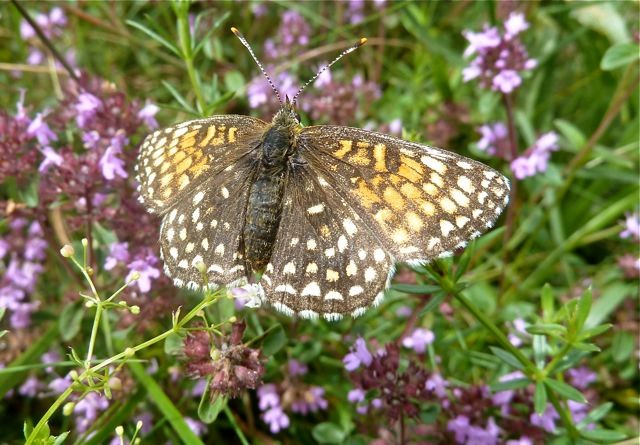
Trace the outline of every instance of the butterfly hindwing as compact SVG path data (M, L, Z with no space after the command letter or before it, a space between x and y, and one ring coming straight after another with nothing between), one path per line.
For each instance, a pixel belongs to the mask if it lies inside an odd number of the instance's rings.
M381 298L383 289L388 282L393 260L373 231L369 229L335 188L308 164L293 165L290 171L284 198L282 217L272 256L261 281L268 302L283 312L309 318L321 315L328 319L338 319L344 314L359 315Z
M208 285L225 285L244 278L246 273L242 250L240 246L242 230L249 190L256 167L256 163L252 156L245 156L198 186L192 189L179 200L163 218L160 237L161 254L165 264L165 271L174 281L175 285L199 288ZM201 271L197 268L200 262L208 278L205 284Z
M268 123L255 118L238 115L227 115L189 121L168 128L155 131L146 137L141 146L136 169L136 178L139 184L140 201L152 213L162 214L168 211L188 193L254 149L259 142Z
M479 235L493 225L508 202L509 184L506 178L494 170L478 162L447 151L356 128L328 126L314 126L303 129L298 139L299 153L314 170L327 177L328 181L383 243L386 251L399 261L427 261L447 254Z

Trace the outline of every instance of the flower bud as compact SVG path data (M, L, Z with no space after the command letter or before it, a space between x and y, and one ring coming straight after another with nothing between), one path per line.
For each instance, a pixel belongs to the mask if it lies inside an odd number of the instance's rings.
M116 391L121 390L122 388L122 381L117 377L111 377L108 382L110 388Z
M62 409L63 415L68 416L72 414L75 407L75 403L73 402L67 402L63 407L63 411Z
M68 245L64 245L61 249L60 252L63 257L68 258L72 257L74 254L74 249L71 245L67 244Z
M135 350L132 348L129 347L125 349L124 352L126 358L130 358L134 356L135 354Z
M140 313L140 307L136 305L134 305L129 308L129 309L132 314L137 315Z
M115 432L117 436L122 437L124 436L124 429L122 425L120 425L115 428Z

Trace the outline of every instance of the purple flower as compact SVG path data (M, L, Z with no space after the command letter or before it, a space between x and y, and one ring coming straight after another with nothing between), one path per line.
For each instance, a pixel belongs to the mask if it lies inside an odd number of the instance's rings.
M438 373L434 373L426 380L425 385L425 389L434 392L438 398L443 399L447 398L447 394L446 389L449 385L448 381L442 378L442 376Z
M115 136L111 138L111 141L105 152L99 162L103 176L110 181L115 179L116 175L125 178L129 176L124 168L124 161L116 156L121 153L123 148L128 142L128 140L123 130L118 130Z
M191 430L192 432L198 436L202 436L207 430L207 426L203 423L190 417L185 417L184 419L187 424Z
M435 337L432 331L420 328L416 328L410 336L403 338L402 344L404 347L413 349L417 354L423 354L426 350L427 346L433 342Z
M10 249L10 243L3 239L0 239L0 259L4 258L9 251Z
M582 367L569 369L567 372L569 378L572 385L579 389L585 389L593 383L597 381L597 374L587 367L585 366L580 366Z
M277 406L270 409L263 414L263 420L269 425L271 433L275 434L284 429L288 428L290 421L288 416L284 412L281 407Z
M140 292L147 293L151 288L151 281L160 277L160 270L152 266L154 266L159 261L154 255L148 255L143 259L137 259L127 265L130 271L125 281L132 279L133 272L137 272L141 275L137 281Z
M506 94L508 94L515 90L522 82L521 78L516 71L512 70L503 70L498 73L493 79L493 85L494 89L498 90Z
M550 433L554 433L556 429L555 422L559 417L558 413L551 404L548 404L546 409L542 414L532 413L530 417L530 421L532 425L537 426Z
M73 410L77 427L79 431L83 432L93 425L101 412L108 408L109 402L102 394L94 392L88 392L81 400L77 402Z
M408 318L413 312L412 308L408 306L400 306L396 311L396 316L404 318Z
M280 404L280 397L278 393L274 384L267 384L260 386L257 390L257 394L259 401L259 410L264 411L270 408L278 407Z
M290 359L288 363L288 369L290 376L294 377L307 374L308 370L308 369L307 365L294 359Z
M147 126L151 130L158 129L158 122L156 121L155 116L159 110L158 106L148 101L147 101L144 107L138 112L138 116Z
M282 20L280 28L279 36L285 47L291 47L295 45L306 46L309 42L310 28L303 16L296 11L289 10L282 13Z
M543 135L522 155L511 161L510 167L516 178L521 180L527 177L533 176L538 173L546 171L551 152L559 149L557 144L558 138L554 132L550 132Z
M500 430L497 426L493 418L494 417L489 418L486 428L482 428L477 426L471 426L468 431L468 436L467 443L477 445L496 445L498 441Z
M364 20L364 8L365 4L364 0L349 0L348 3L349 3L347 11L347 16L349 20L352 25L358 24Z
M529 335L526 330L527 323L523 319L517 318L512 322L514 331L509 333L508 338L512 345L518 347L523 344L522 336L523 338Z
M502 151L501 148L507 143L508 133L506 125L501 122L494 122L496 123L485 124L478 128L481 138L477 145L478 149L485 151L489 154L496 155Z
M478 78L483 88L489 88L509 95L522 84L522 79L519 73L525 71L533 69L537 64L535 60L530 59L525 48L518 38L519 34L528 28L528 24L521 13L512 12L504 24L504 31L501 35L500 30L496 27L485 26L482 32L464 31L463 34L469 43L464 53L465 57L474 56L469 65L463 69L462 75L465 82Z
M355 388L355 389L350 390L347 396L348 401L352 403L358 403L364 401L366 395L365 391L359 388Z
M351 347L351 352L346 355L343 359L343 363L345 364L345 368L350 372L355 370L362 364L368 366L372 363L373 358L371 354L367 349L365 340L360 336L356 341L354 346Z
M505 445L533 445L533 441L529 438L523 435L520 439L516 440L508 440Z
M53 148L49 146L46 146L39 151L44 155L44 159L41 163L38 169L40 173L46 172L50 166L54 165L60 167L63 163L63 157L55 152Z
M49 127L46 122L43 121L44 114L39 112L29 125L27 129L27 135L31 137L36 137L39 143L44 146L48 146L50 142L57 140L57 136Z
M68 375L63 378L61 377L54 378L48 385L48 386L54 393L59 394L63 393L71 384L71 379Z
M50 350L42 355L40 360L42 361L40 362L47 364L59 362L61 358L60 354L56 351L54 350ZM53 372L54 367L48 367L44 369L49 373Z
M389 123L389 130L390 134L399 136L402 134L402 130L403 126L402 125L402 121L400 118L396 118Z
M302 399L296 400L292 403L291 408L293 412L305 415L311 412L315 412L321 409L327 409L328 403L324 396L325 391L324 388L317 386L313 386L304 392L304 396Z
M77 96L78 101L75 105L76 113L76 120L78 127L85 128L89 120L91 120L102 106L102 101L92 94L84 92Z
M55 7L50 11L48 19L50 24L55 26L62 27L66 26L67 22L67 18L65 14L63 9L59 7Z
M38 393L42 387L42 383L34 376L30 376L30 377L26 379L24 383L19 387L18 392L20 395L28 397L35 397Z
M100 135L97 131L93 130L94 131L84 132L82 138L84 146L88 149L96 149L98 146L98 144L101 139Z
M331 69L325 69L318 77L314 82L314 87L318 88L322 88L323 87L331 84L332 80L332 76L330 70ZM320 71L324 65L321 65L321 68L317 71Z
M529 24L526 21L523 14L518 12L512 12L504 23L505 33L505 37L510 39L529 28Z
M124 263L128 262L130 258L128 248L128 242L116 243L111 244L109 250L109 255L106 257L104 265L105 270L111 270L116 267L118 263Z
M447 424L447 431L453 432L457 443L461 444L465 443L468 435L470 426L469 423L469 418L463 415L458 415L457 417L451 420Z
M632 214L628 213L626 214L626 218L624 224L625 228L619 235L623 239L630 238L635 241L640 241L640 213L637 212Z
M511 410L511 402L516 393L515 390L505 390L496 393L491 397L493 404L501 408L501 414L504 416L508 416ZM505 382L525 377L521 371L516 371L511 373L503 375L499 378L499 382Z

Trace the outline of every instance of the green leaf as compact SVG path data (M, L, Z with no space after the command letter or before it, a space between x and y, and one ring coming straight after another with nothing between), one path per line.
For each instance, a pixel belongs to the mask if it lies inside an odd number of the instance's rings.
M204 392L201 397L198 408L198 416L204 423L209 424L213 423L217 418L219 414L227 403L228 398L219 395L214 397L214 400L211 399L211 396L209 384L211 379L208 379L207 385Z
M396 291L401 292L412 294L430 294L435 292L441 290L441 287L437 285L417 284L403 284L400 283L391 285L391 289Z
M183 351L184 347L184 340L181 336L174 332L170 334L165 340L164 344L164 348L165 354L170 355L175 355L179 354Z
M592 310L585 324L586 327L590 328L600 324L612 313L616 310L621 303L630 295L635 295L637 292L637 286L624 283L618 281L601 290L601 294L598 299L594 302Z
M426 313L430 312L440 305L444 300L447 296L443 293L435 293L422 310L419 316L420 318L426 314Z
M589 412L585 418L580 421L577 425L578 428L581 429L592 423L597 422L606 416L610 411L613 407L613 402L607 402L595 408Z
M580 342L576 342L572 344L573 347L582 351L591 352L600 352L601 350L597 345L590 343Z
M535 386L534 399L534 409L537 414L542 415L547 407L547 395L545 386L543 382L538 381Z
M581 392L569 385L563 382L557 380L551 379L546 379L544 383L549 388L558 394L566 399L573 400L582 403L587 403L587 401L584 397Z
M542 305L542 317L545 321L549 321L553 319L553 315L555 311L554 307L555 298L553 295L553 289L549 283L546 283L542 288L542 292L540 298Z
M193 51L194 58L204 46L210 39L213 32L218 29L223 22L227 20L231 12L232 11L227 11L211 25L204 36L202 37L200 41L195 47ZM198 15L196 19L196 24L195 28L197 29L197 24L200 20L206 13L206 12Z
M625 331L617 331L614 336L611 347L611 350L614 362L618 363L622 363L628 361L633 353L634 349L634 335L629 332Z
M143 32L157 42L164 46L180 58L182 55L179 49L169 41L157 33L146 26L140 23L136 22L132 20L126 20L127 24Z
M522 370L525 368L518 360L514 355L507 351L497 347L490 347L490 348L494 355L495 355L509 365L517 369Z
M540 323L532 325L526 327L527 332L533 335L541 335L560 336L566 334L567 330L565 327L559 324L551 323Z
M575 315L574 324L575 330L577 334L581 332L590 312L592 304L592 296L591 287L585 290L582 296L578 301Z
M82 319L84 315L84 306L79 302L75 302L67 305L63 310L58 320L58 330L63 341L68 341L75 337L80 330Z
M324 422L316 425L312 430L312 435L315 440L319 443L324 444L342 444L346 437L346 433L337 425L330 422Z
M607 71L628 65L637 61L640 59L640 45L633 43L621 43L614 45L607 50L602 59L600 66L602 70Z
M198 436L194 434L185 421L183 413L176 407L153 377L149 375L143 366L137 362L128 362L127 365L132 372L135 378L147 391L149 398L148 400L155 404L164 417L169 423L181 440L185 443L197 445L204 445Z
M610 324L604 324L597 326L582 331L580 335L578 336L578 340L585 340L599 335L605 332L610 329L614 325Z
M503 382L499 382L494 384L489 387L492 392L499 392L523 388L529 385L532 381L527 378L517 378L519 379L514 379Z
M626 435L620 432L611 430L599 429L595 429L593 430L584 430L580 431L581 436L586 439L598 442L615 442L623 440L628 437Z
M177 90L175 87L168 82L162 79L162 83L167 89L178 103L182 106L184 110L191 114L195 115L199 114Z
M272 356L285 346L287 342L286 334L283 328L280 324L277 324L266 336L263 341L262 346L262 351L265 356L268 357Z
M52 445L62 445L70 433L70 431L66 431L68 432L64 432L58 436L55 436L55 440L54 440Z
M555 119L554 124L559 131L569 144L570 151L576 152L586 143L586 139L584 135L579 128L578 128L572 123L568 121L561 119Z

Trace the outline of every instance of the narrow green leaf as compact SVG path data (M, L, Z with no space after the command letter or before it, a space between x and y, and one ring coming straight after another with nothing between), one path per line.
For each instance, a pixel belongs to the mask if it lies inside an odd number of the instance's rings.
M547 395L545 386L543 382L538 381L535 386L534 399L534 409L537 414L542 415L547 407Z
M204 445L198 436L194 434L185 421L183 413L176 407L155 380L149 375L141 364L136 362L128 362L127 364L134 376L144 387L147 391L150 401L157 406L157 407L183 442L196 445Z
M285 332L282 326L279 323L275 328L268 333L264 339L262 345L262 351L265 356L269 357L273 355L278 352L281 348L285 346L287 342L287 337Z
M66 431L68 432L63 432L63 433L55 437L55 440L54 440L52 445L62 445L70 433L70 431Z
M572 151L577 152L586 142L586 138L579 128L572 123L568 121L560 119L555 119L554 124L558 129L562 135L568 142Z
M227 404L228 399L229 398L217 395L212 401L209 384L210 382L210 378L204 392L201 397L198 408L198 416L204 423L209 424L213 423L217 418L220 413Z
M591 288L587 288L584 292L582 296L578 301L576 309L574 325L575 326L576 334L580 333L588 317L591 310L592 302L592 293Z
M577 337L579 341L588 339L599 335L605 332L610 329L614 325L610 324L602 324L589 329L583 330L581 334Z
M430 294L437 291L441 289L440 286L435 285L419 284L403 284L400 283L391 285L391 289L396 291L401 292L412 294Z
M592 423L597 422L606 416L610 411L613 407L613 402L607 402L595 408L589 412L585 418L580 421L577 425L578 428L581 429Z
M78 302L75 302L67 305L63 310L58 320L58 330L63 341L68 341L75 337L81 328L81 324L84 313L84 306Z
M494 355L495 355L506 363L515 368L521 370L525 368L518 360L514 355L507 351L497 347L490 347L490 348Z
M207 31L200 41L195 47L193 51L194 58L201 50L209 39L210 39L213 32L217 30L223 22L227 20L231 12L227 10L221 17L216 20L213 24ZM205 13L197 15L199 16L196 19L196 24L195 28L197 29L197 24L204 14Z
M633 43L621 43L611 46L605 53L601 61L600 66L602 70L607 71L628 65L635 62L640 59L640 45Z
M635 349L635 335L626 331L617 331L614 336L611 347L612 354L614 362L619 363L623 363L629 361Z
M343 443L346 437L346 432L341 429L340 426L330 422L324 422L316 425L312 430L312 436L318 443L323 444L339 444Z
M600 352L601 350L597 345L590 343L580 342L576 342L572 344L574 348L578 349L582 351L591 352Z
M169 41L157 33L146 26L140 23L136 22L132 20L126 20L127 24L143 32L157 42L164 46L180 58L182 55L178 48Z
M541 323L532 325L526 327L527 332L533 335L562 335L566 334L567 330L565 327L559 324L551 323Z
M489 387L492 392L499 392L516 389L523 388L529 385L532 382L527 378L517 378L519 379L514 379L503 382L499 382L494 384Z
M557 380L551 379L546 379L544 383L549 388L558 394L566 399L573 400L582 403L587 403L587 401L584 397L581 392L569 385L563 382Z
M167 89L178 103L182 106L184 110L194 115L198 115L199 114L177 90L175 87L168 82L162 79L162 83Z
M596 429L592 430L584 430L580 431L581 436L586 439L599 442L615 442L623 440L628 437L625 434L617 431L601 429Z

